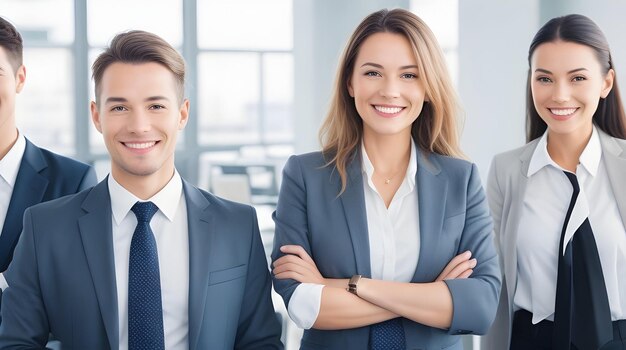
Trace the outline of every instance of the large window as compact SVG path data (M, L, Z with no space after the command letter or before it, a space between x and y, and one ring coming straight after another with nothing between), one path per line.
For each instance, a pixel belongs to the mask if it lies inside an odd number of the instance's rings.
M198 28L198 42L200 47L207 49L279 50L291 50L293 45L292 24L292 0L225 0L221 1L209 0L198 0L197 14Z
M17 99L16 116L19 129L38 144L52 148L60 153L73 154L75 148L73 79L74 73L72 69L73 64L71 46L74 39L73 0L42 0L36 1L0 0L1 16L10 21L18 27L25 43L24 60L27 70L26 84ZM51 12L57 15L51 16Z
M237 0L223 1L199 0L197 13L199 54L198 61L199 76L207 78L198 84L199 133L198 140L201 145L214 145L290 143L294 137L291 119L291 110L293 82L293 68L291 50L293 46L291 0L260 1L256 0Z
M238 160L250 156L257 161L262 157L283 156L291 152L293 139L292 103L293 99L293 57L292 0L166 0L28 0L0 0L1 15L16 25L25 40L24 58L27 69L27 83L17 102L17 123L21 131L40 146L96 164L101 177L107 172L108 156L101 137L92 125L89 114L89 100L94 98L91 77L91 64L116 33L134 29L150 31L164 38L181 52L187 61L187 94L191 103L191 120L179 141L177 161L180 172L193 183L202 183L207 162L217 159L221 162Z

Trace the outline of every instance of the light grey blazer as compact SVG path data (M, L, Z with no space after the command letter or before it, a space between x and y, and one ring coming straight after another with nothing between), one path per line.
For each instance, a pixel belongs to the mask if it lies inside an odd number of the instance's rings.
M464 160L418 151L416 181L419 209L420 238L421 242L419 260L412 282L432 282L455 255L470 249L478 263L471 278L445 281L452 295L454 311L450 330L443 330L423 325L403 318L407 349L463 349L458 334L483 334L488 330L496 311L500 285L500 271L492 237L492 223L485 194L482 188L476 166ZM347 165L348 179L346 191L338 196L341 188L340 178L335 168L326 165L321 152L290 157L284 169L282 184L275 216L276 230L274 250L272 256L274 261L283 255L277 247L287 244L300 245L311 255L322 275L328 278L348 278L355 274L371 277L369 242L360 153ZM368 349L369 326L342 330L305 330L300 349ZM274 279L274 287L288 305L293 292L299 284L294 280Z
M530 160L540 139L536 139L521 147L495 156L491 165L488 181L487 194L494 221L495 240L500 258L500 262L504 275L497 315L492 327L483 341L483 349L490 350L500 350L509 348L513 315L513 299L517 281L517 261L516 246L519 222L528 179L527 175ZM614 193L622 220L626 224L626 184L624 180L626 173L626 141L614 138L596 128L599 134L603 157L610 183Z

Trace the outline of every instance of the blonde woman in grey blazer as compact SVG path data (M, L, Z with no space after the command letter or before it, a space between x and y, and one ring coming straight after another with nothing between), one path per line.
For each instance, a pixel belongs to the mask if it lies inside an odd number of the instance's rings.
M349 40L340 63L330 109L321 131L323 151L290 157L284 169L282 185L274 218L276 227L272 257L274 289L282 296L291 318L304 330L300 349L358 349L379 350L430 349L462 350L461 334L483 334L489 329L497 308L501 274L492 237L492 224L488 206L475 165L462 159L456 131L457 103L442 53L431 31L422 20L408 10L394 9L374 12L363 20Z
M484 349L626 349L626 279L626 193L626 124L608 44L600 29L589 18L579 15L570 15L552 19L539 30L530 46L527 100L527 145L496 156L491 165L487 193L494 221L495 238L504 277L496 320L483 342ZM601 285L591 302L575 286L592 264L573 234L581 235L575 220L589 223L593 233L584 246L599 258L601 269L592 275L596 282L583 282L588 285ZM580 179L580 193L572 199L572 193L577 193L572 178ZM572 269L564 260L573 251ZM570 283L559 283L570 272ZM594 317L586 317L583 309L588 310Z

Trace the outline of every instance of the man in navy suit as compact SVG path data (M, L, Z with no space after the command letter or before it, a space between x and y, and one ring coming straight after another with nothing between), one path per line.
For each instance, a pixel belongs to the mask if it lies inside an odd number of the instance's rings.
M0 326L0 349L43 348L49 331L66 347L72 349L281 349L280 326L271 301L271 281L259 233L256 215L252 207L220 199L189 184L180 177L174 166L175 148L178 132L185 127L189 114L189 101L184 98L185 63L179 53L158 36L142 31L131 31L117 35L93 64L96 101L91 103L92 120L97 130L102 134L111 159L111 175L94 187L79 193L29 208L24 214L24 230L15 251L15 257L6 274L9 287L5 293L6 307L2 309L3 322Z
M92 167L74 160L58 155L34 145L17 130L15 118L15 97L23 88L26 77L26 70L22 61L22 38L14 26L6 20L0 17L0 233L0 302L2 290L7 288L4 273L12 259L14 250L22 229L23 210L35 204L78 192L97 184L96 176Z

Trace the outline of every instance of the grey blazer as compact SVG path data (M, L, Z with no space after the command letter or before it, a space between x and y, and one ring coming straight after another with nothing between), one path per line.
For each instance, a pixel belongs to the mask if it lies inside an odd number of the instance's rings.
M494 318L500 286L500 271L492 237L492 222L476 166L466 161L418 151L416 181L420 222L420 257L412 282L433 282L453 256L470 249L478 263L471 278L446 281L452 295L454 311L450 330L443 330L423 325L407 319L402 319L408 349L463 349L458 334L485 333ZM355 274L371 277L368 231L360 157L359 153L348 166L348 181L346 191L339 196L341 184L339 175L333 167L326 167L322 154L318 152L291 157L284 168L282 185L274 218L276 223L275 245L272 257L274 261L283 255L278 249L283 244L301 245L315 261L322 275L328 278L348 278ZM300 349L368 349L369 326L342 330L305 330ZM292 294L299 283L293 280L274 279L274 287L288 305Z
M488 181L487 194L494 221L495 240L504 274L504 281L496 318L491 329L483 340L483 348L489 350L497 350L508 349L510 342L513 313L513 299L517 281L517 263L516 246L519 222L521 212L528 179L527 174L530 160L540 139L536 139L517 149L500 154L494 157L491 166ZM622 221L626 223L626 182L624 178L626 171L626 141L614 138L596 128L599 134L604 160L611 186L617 202Z
M111 228L111 203L106 179L94 187L77 194L34 206L26 210L24 217L24 230L15 251L15 256L5 275L9 285L4 295L5 301L2 310L3 321L0 327L0 349L44 349L50 331L62 344L63 349L118 349L118 326L117 288L127 288L116 285ZM275 314L270 295L271 281L259 233L254 209L248 206L223 200L183 182L187 211L189 242L189 349L283 349L280 342L281 328Z

